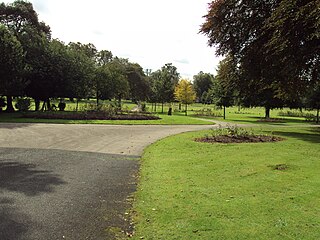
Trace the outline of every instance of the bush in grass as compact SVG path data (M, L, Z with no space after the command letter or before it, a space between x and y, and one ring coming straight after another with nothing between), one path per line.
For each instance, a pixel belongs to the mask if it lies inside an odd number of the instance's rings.
M254 136L254 134L252 131L239 127L236 125L232 126L228 124L227 125L226 127L222 127L221 125L216 129L212 129L211 132L212 137L224 136L235 137L242 137L246 138L247 137Z
M16 103L15 105L16 109L17 109L22 112L25 112L29 110L31 106L31 100L28 98L18 98Z
M93 104L86 104L82 109L83 111L88 113L97 112L106 116L112 116L117 114L118 112L118 108L112 104L97 104L99 105Z

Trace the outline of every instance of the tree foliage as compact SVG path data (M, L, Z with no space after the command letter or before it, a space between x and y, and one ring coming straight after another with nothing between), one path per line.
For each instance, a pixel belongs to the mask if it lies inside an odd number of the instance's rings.
M214 76L213 75L209 73L205 73L201 71L198 74L193 76L193 85L197 95L197 99L203 103L206 103L201 100L204 100L203 95L206 91L207 94L212 85L214 80Z
M228 1L222 0L216 0L209 4L209 12L205 17L205 22L201 27L201 32L209 38L209 46L217 46L217 54L232 57L234 69L241 78L240 91L246 98L247 104L265 106L267 110L270 108L282 106L286 103L294 102L304 94L309 84L320 80L316 77L319 65L320 43L320 34L319 30L320 20L318 16L320 15L319 1L297 0L286 0L276 1L272 0L262 1L258 0L248 1L232 0Z
M194 90L191 82L185 79L181 79L176 86L174 91L175 99L184 104L185 104L185 115L187 115L187 105L190 104L194 102L196 98L196 94L195 90Z

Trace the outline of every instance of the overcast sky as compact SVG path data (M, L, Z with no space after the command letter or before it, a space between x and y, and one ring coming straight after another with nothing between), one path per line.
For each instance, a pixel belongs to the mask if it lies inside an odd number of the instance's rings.
M67 43L71 42L92 43L100 50L110 50L115 56L127 58L132 62L137 62L145 69L157 70L167 63L174 63L182 77L191 78L200 71L215 73L216 68L219 60L215 55L214 49L207 46L207 38L198 33L200 26L205 20L201 17L206 14L209 0L30 0L38 14L40 19L50 26L53 38L57 38Z

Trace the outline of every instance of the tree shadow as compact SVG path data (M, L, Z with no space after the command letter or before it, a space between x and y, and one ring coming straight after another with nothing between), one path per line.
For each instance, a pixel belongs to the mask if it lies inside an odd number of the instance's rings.
M65 184L65 182L60 179L58 175L54 174L50 171L36 169L37 166L33 164L23 164L15 161L5 160L0 161L0 192L15 192L24 194L28 196L35 196L44 193L53 192L56 185ZM0 199L0 240L25 239L27 233L30 227L34 225L29 216L19 211L19 208L15 205L15 199L1 196Z
M1 128L4 129L10 129L25 128L31 125L30 123L12 123L0 122L0 130Z
M26 234L28 230L28 226L33 223L31 223L31 219L26 215L19 212L14 207L14 202L11 198L1 197L0 198L0 239L3 240L22 239L25 234Z
M58 175L54 174L50 171L40 170L36 169L36 165L32 164L23 164L18 162L12 161L0 161L0 189L5 190L23 193L29 196L34 196L46 192L51 192L54 190L53 186L57 185L66 184L63 180L60 179Z
M307 130L311 133L305 133L282 131L278 131L272 132L276 135L280 135L286 137L296 138L296 139L305 141L313 143L320 143L320 128L313 127L315 128L309 128L309 130Z

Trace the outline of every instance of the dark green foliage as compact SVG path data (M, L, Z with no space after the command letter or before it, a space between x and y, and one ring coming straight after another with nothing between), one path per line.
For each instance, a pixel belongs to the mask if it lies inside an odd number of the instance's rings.
M197 99L203 103L208 103L207 94L209 90L212 86L214 81L214 77L212 74L208 73L203 73L201 70L197 75L193 76L193 85L196 92Z
M18 98L16 104L15 103L15 108L19 110L18 111L22 112L26 112L30 109L31 105L31 100L28 98Z
M60 102L58 105L59 111L64 111L66 107L66 103L64 102Z
M249 1L232 0L228 1L217 0L212 2L209 7L209 11L201 28L201 32L209 37L209 45L217 47L217 54L230 57L234 63L233 70L239 78L235 81L239 94L244 105L265 106L267 118L270 109L287 105L292 106L297 104L299 99L305 94L309 84L319 81L320 41L319 19L320 11L320 2L304 0L261 1L257 0Z

